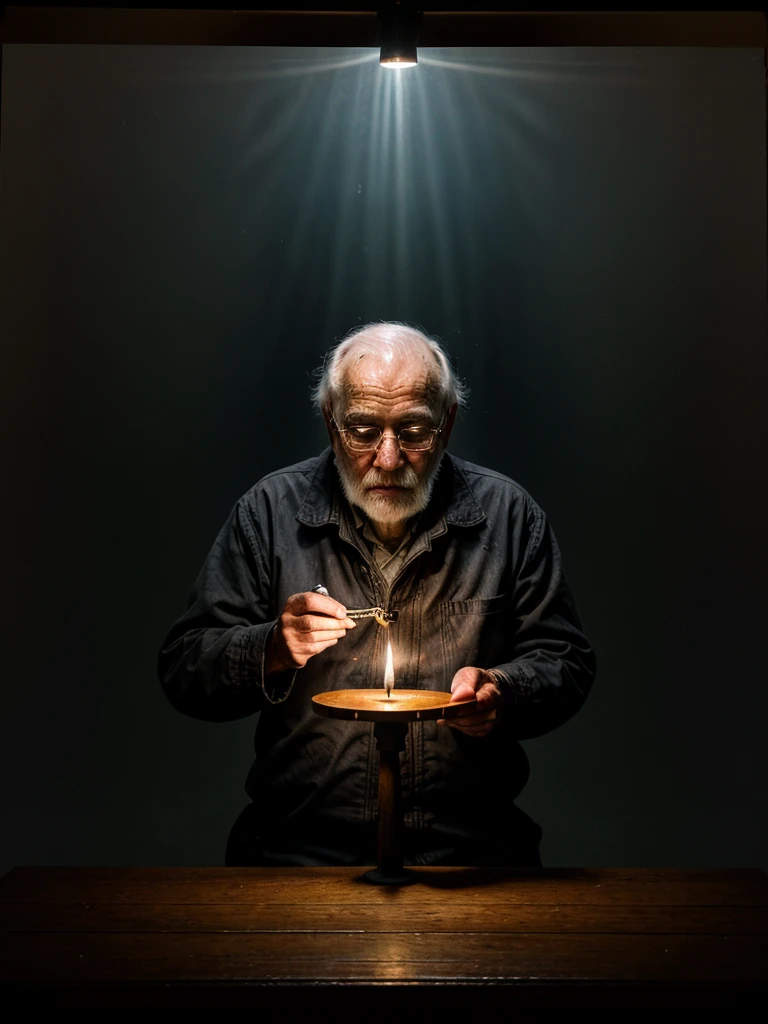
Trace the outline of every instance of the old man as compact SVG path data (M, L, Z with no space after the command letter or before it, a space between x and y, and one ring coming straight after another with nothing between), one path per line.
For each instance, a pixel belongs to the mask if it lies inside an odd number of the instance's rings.
M318 456L265 476L237 502L204 563L185 613L168 633L159 656L159 676L173 706L197 718L221 722L259 713L253 765L245 786L251 801L232 828L225 859L231 865L359 865L376 863L377 755L372 725L322 718L312 712L311 696L332 689L382 687L384 631L376 621L347 619L347 609L378 606L398 616L386 632L396 653L397 686L450 692L454 701L476 696L470 713L438 722L412 722L401 759L405 864L539 865L540 827L514 804L528 777L528 763L519 741L556 729L582 706L593 680L596 665L564 578L558 546L545 514L526 492L507 476L454 458L446 450L465 392L440 344L417 329L399 323L377 323L358 328L328 353L313 397L327 427L331 447Z

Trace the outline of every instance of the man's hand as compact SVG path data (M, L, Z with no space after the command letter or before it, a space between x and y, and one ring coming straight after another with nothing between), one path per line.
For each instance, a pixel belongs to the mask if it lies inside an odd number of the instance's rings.
M302 592L289 597L275 627L270 635L266 650L265 665L266 674L302 668L312 656L337 643L339 639L345 636L347 630L355 627L355 622L346 617L346 609L331 597L314 592Z
M476 698L477 704L466 710L468 711L450 719L441 719L440 722L474 737L481 737L487 735L497 723L502 707L502 694L495 676L488 670L468 666L459 670L454 677L451 686L451 702Z

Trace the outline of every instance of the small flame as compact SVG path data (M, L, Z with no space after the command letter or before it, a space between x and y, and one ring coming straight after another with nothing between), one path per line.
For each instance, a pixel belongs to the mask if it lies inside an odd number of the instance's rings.
M384 682L387 693L389 695L394 685L393 657L392 650L391 641L388 641L387 648L386 660L384 678Z

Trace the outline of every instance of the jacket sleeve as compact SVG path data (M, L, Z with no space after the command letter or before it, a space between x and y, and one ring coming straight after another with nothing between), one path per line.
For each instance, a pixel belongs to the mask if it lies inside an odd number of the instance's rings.
M512 588L515 623L514 657L508 663L495 666L493 670L501 684L505 702L504 716L506 726L516 739L532 738L553 730L574 715L584 703L595 677L596 658L583 632L571 593L564 577L558 545L544 512L537 508L527 545Z
M228 721L248 716L260 710L266 702L285 699L295 677L294 671L264 678L265 645L277 618L270 593L269 565L263 545L245 503L241 498L220 531L197 578L185 613L171 628L162 645L158 657L159 680L171 704L177 709L193 717L213 721Z

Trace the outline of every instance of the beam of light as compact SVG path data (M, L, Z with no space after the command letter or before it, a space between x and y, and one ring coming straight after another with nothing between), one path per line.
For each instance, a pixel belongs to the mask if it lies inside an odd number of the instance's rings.
M323 55L320 48L304 50L296 47L251 46L247 47L227 47L226 67L201 69L199 57L191 55L188 65L179 70L179 61L175 62L175 70L169 70L164 62L154 69L146 61L139 75L133 74L126 77L133 78L138 83L232 85L234 81L241 82L267 81L308 76L312 78L366 64L372 64L377 61L376 53L368 49L350 56L341 56L339 50L333 49L330 55Z
M370 118L367 139L363 145L364 174L361 180L363 200L361 209L360 226L364 244L361 282L368 296L375 295L385 284L387 272L386 259L390 244L381 245L377 211L383 208L391 208L389 162L392 151L388 134L390 127L388 116L389 99L396 80L380 73L371 78L367 88ZM391 319L382 315L381 319Z
M329 59L306 64L294 58L289 67L272 69L253 76L253 80L286 77L295 77L303 75L310 75L314 77L318 75L352 68L364 64L372 64L375 60L375 54L368 53L342 59Z
M327 267L335 262L336 249L349 241L340 233L339 224L344 220L343 207L354 198L343 193L339 186L348 176L341 165L341 157L351 140L364 154L365 150L365 134L361 140L347 120L350 107L354 108L360 92L357 74L367 63L374 67L371 61L357 62L330 77L322 91L311 87L298 114L293 144L305 145L311 140L311 147L302 163L302 178L297 182L290 223L286 223L281 261L284 269L272 300L287 311L296 300L297 288L310 246L317 248L318 224L328 221L330 229L323 239L323 264ZM303 291L318 282L304 282Z
M373 104L372 69L365 67L357 72L348 87L349 103L347 114L349 129L340 151L336 184L339 194L337 221L337 233L330 253L329 268L330 289L328 309L322 328L329 344L334 335L352 326L352 322L342 326L331 311L340 308L345 302L345 284L354 272L360 275L373 256L370 238L365 226L372 170L370 156L378 138L378 108ZM355 300L360 310L365 308L365 296L359 294L346 296L346 301ZM363 320L362 312L355 311L354 318Z
M388 79L393 88L393 95L390 101L390 110L394 106L393 113L395 188L395 284L396 294L401 295L409 307L412 303L411 286L413 278L409 263L409 209L411 197L410 181L406 169L406 158L409 154L412 163L414 155L407 153L405 93L407 81L400 76Z
M290 216L275 242L280 273L268 286L270 305L284 309L287 323L294 312L295 296L311 293L319 330L329 342L357 322L373 319L421 320L423 281L430 280L431 302L443 322L430 328L438 332L457 329L467 318L467 268L482 264L484 256L477 220L484 205L477 198L489 170L480 156L501 131L536 135L540 129L524 95L503 85L511 61L506 51L495 52L495 61L458 59L452 50L423 50L420 70L409 76L383 74L374 48L343 54L338 50L281 51L277 56L267 46L250 52L250 65L238 53L234 78L238 88L254 86L237 122L243 173L259 184L251 193L249 217L253 231L290 197ZM319 236L322 240L322 278L302 279L310 245L316 258ZM527 158L521 152L509 177L512 189ZM492 69L497 79L476 74ZM328 226L324 234L317 229L320 222Z
M437 277L442 308L446 322L454 324L460 319L458 302L459 294L455 272L456 261L453 255L460 244L457 233L458 219L446 216L444 198L447 192L447 180L450 162L441 155L429 127L434 108L427 89L418 87L420 83L416 83L412 115L423 139L423 148L419 158L421 166L423 183L420 191L424 219L431 229L430 248L433 254L433 267Z
M422 49L420 60L422 65L473 76L486 76L530 81L543 84L604 84L614 87L618 84L650 84L647 65L626 55L625 48L604 49L598 68L594 62L578 58L579 48L571 50L565 48L555 57L531 57L529 48L468 48L455 51L463 56L471 54L472 60L454 56L435 56Z
M255 239L262 224L274 225L279 213L280 232L269 231L276 252L272 266L260 264L267 275L254 284L254 301L264 301L289 334L298 313L316 322L318 354L355 324L383 318L419 322L443 337L465 325L480 333L488 315L488 303L502 301L506 283L489 278L487 287L477 287L476 268L493 264L495 248L519 244L516 238L498 235L505 202L524 208L549 157L548 128L537 102L539 77L525 76L515 84L516 59L529 51L495 50L492 60L474 50L421 50L418 72L406 76L385 74L376 61L379 52L372 48L340 56L340 50L286 51L278 66L266 52L258 53L251 68L240 67L236 85L251 90L238 122L244 181L252 180L247 215ZM485 200L487 194L499 194L502 214Z

